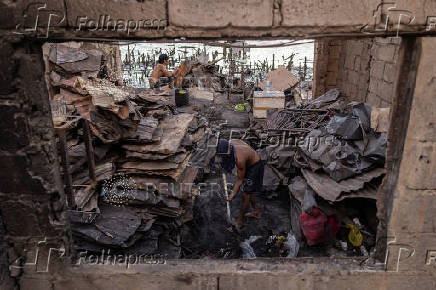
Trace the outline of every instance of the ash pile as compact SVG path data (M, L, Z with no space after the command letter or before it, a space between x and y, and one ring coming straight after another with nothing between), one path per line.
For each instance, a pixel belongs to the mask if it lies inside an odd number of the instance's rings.
M258 154L266 161L264 185L267 194L273 195L280 189L287 188L290 196L291 226L293 234L300 245L300 256L310 255L319 250L331 256L343 256L368 255L374 251L377 227L376 208L376 201L379 195L378 189L385 174L384 167L387 143L387 135L389 120L389 109L376 108L366 103L349 102L345 96L337 89L333 89L316 99L292 108L270 110L266 120L262 122L253 122L245 138L254 148L259 147Z
M111 76L117 75L106 62L104 53L100 49L80 47L64 44L51 44L46 51L46 61L51 94L51 107L58 143L64 186L69 205L68 218L71 224L74 249L78 251L99 252L110 249L112 253L160 254L168 258L178 258L181 250L179 228L192 217L192 193L196 191L193 183L199 173L198 169L188 167L188 162L197 143L204 139L208 122L196 112L180 112L176 109L170 88L162 88L158 91L150 90L138 90L120 86Z

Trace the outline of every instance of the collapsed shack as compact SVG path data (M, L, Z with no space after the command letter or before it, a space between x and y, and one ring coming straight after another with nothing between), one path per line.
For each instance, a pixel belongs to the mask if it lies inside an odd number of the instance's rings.
M175 81L176 87L185 88L190 95L190 104L177 108L174 93L169 87L145 90L122 87L118 78L120 68L108 61L113 53L105 56L105 49L65 44L50 44L45 50L47 74L54 125L57 133L62 172L69 209L66 216L70 222L74 249L80 252L94 253L160 255L166 258L237 258L315 256L345 256L368 255L373 252L377 229L376 208L377 191L384 175L387 124L389 111L372 107L368 104L350 102L336 88L311 101L311 84L299 80L281 68L271 73L272 83L283 97L283 107L267 110L267 119L256 119L253 115L253 94L263 89L238 78L228 78L220 73L214 62L203 64L192 60L183 62ZM226 217L226 209L221 174L208 166L214 155L213 145L218 137L235 138L234 130L242 132L239 137L256 149L261 159L265 161L264 191L258 198L262 219L247 221L240 231L232 231ZM237 198L231 203L231 216L237 217L242 199ZM230 184L235 182L235 176L228 176Z

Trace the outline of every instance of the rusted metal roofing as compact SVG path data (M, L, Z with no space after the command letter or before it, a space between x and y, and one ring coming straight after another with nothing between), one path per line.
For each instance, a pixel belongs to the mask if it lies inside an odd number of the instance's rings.
M302 169L303 175L309 185L318 195L327 200L332 202L341 200L348 197L359 197L358 195L362 194L362 197L375 196L376 190L370 187L366 187L365 184L378 177L382 176L385 172L385 168L377 168L354 177L337 182L332 179L324 172L319 173L306 169ZM350 194L341 196L342 193L350 193ZM364 188L365 186L365 191L360 191Z

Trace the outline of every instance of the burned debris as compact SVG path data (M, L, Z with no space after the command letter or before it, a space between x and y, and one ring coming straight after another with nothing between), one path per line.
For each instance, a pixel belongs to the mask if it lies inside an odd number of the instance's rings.
M260 155L267 163L269 173L265 175L264 185L274 185L273 190L284 186L289 190L292 225L292 231L305 252L304 246L324 245L328 242L333 243L339 251L338 255L365 255L374 250L377 222L376 217L369 218L362 212L375 212L375 203L378 195L377 190L385 173L384 166L387 143L386 130L376 130L381 127L386 128L386 124L380 126L370 117L378 114L379 109L364 103L348 102L338 89L334 89L316 99L297 106L269 111L266 121L252 122L251 133L247 140L253 144L261 144L259 149ZM351 244L351 239L344 234L352 231L366 237L341 254L342 245ZM361 203L349 202L355 200Z
M53 119L58 138L65 192L68 198L68 217L73 239L73 249L77 251L145 254L162 255L168 258L235 258L321 256L364 256L374 252L377 225L376 208L379 187L385 174L384 169L389 110L374 107L365 103L350 102L337 88L315 99L311 99L311 83L296 77L285 67L269 70L263 83L247 82L243 74L230 78L220 70L215 58L213 62L184 59L174 77L173 88L167 85L151 89L139 89L119 85L120 68L106 61L113 53L106 54L107 49L73 44L50 44L46 49L46 61ZM263 192L258 198L262 219L247 222L242 229L236 229L233 217L237 216L241 200L237 198L230 205L226 204L227 182L221 178L222 173L212 166L217 138L242 139L254 148L265 165L263 179ZM235 175L224 178L228 180L230 190L235 182Z
M69 217L75 250L80 251L98 252L106 248L122 253L137 251L144 254L165 253L167 257L178 258L180 254L180 239L178 228L190 217L190 201L193 182L198 173L197 169L187 168L187 164L196 143L203 138L206 123L200 123L198 113L178 113L169 89L140 91L125 87L116 86L109 78L99 78L103 53L99 49L91 50L81 49L62 44L51 44L49 57L50 83L54 95L51 102L54 124L58 134L64 136L65 142L59 142L59 151L62 157L63 172L66 182L65 191L71 195Z

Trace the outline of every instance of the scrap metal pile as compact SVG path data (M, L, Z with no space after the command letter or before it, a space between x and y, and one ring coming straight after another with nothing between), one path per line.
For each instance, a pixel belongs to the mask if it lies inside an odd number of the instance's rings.
M191 185L198 174L198 169L186 167L197 142L202 140L207 123L196 114L178 113L173 104L169 89L164 89L157 93L152 90L137 92L132 89L115 86L110 80L100 78L102 55L98 50L89 50L58 44L51 44L49 58L50 84L54 94L51 101L54 124L58 135L66 193L71 196L69 202L69 214L75 249L91 252L100 252L104 249L111 249L112 253L122 253L161 254L171 258L178 258L180 254L180 240L179 229L182 224L192 218L192 193L195 189Z
M305 218L316 219L319 213L333 216L341 221L345 232L352 231L364 233L360 243L353 244L361 254L366 255L366 249L373 247L377 223L374 219L363 217L358 211L364 211L363 204L361 209L344 208L343 200L349 204L350 199L366 200L375 207L378 188L384 175L385 152L387 145L387 127L389 110L376 108L366 103L348 102L337 88L314 100L293 109L285 109L270 111L264 124L254 124L245 138L254 147L260 145L259 154L266 163L263 188L273 194L280 186L288 187L291 200L291 214L292 230L299 241L305 240L309 245L323 243L324 239L312 240ZM331 220L330 232L335 236L339 229L338 220ZM348 238L337 238L342 244L346 246ZM365 249L359 249L363 245Z

